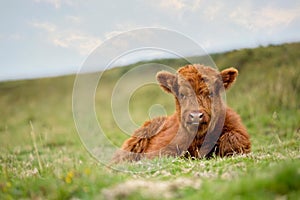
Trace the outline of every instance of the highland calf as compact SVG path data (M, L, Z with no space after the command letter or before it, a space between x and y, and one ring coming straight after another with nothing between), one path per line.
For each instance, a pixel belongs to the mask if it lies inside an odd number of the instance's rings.
M238 74L237 70L233 68L229 68L224 70L220 73L215 69L201 65L187 65L179 69L175 75L165 71L157 73L157 79L163 90L174 95L176 106L176 111L173 115L165 117L159 117L146 122L141 128L137 129L131 137L125 141L120 150L116 152L113 158L114 163L122 161L135 161L144 158L152 158L160 156L189 156L196 158L210 157L214 154L222 157L237 154L249 153L251 150L251 145L248 133L243 125L239 116L233 110L226 106L223 98L224 90L229 88L234 82Z

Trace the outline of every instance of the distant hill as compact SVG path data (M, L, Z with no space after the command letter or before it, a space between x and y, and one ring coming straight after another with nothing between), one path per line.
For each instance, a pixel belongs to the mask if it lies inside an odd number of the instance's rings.
M236 67L240 72L237 82L227 94L227 102L240 113L250 131L255 135L260 126L273 128L276 124L276 120L282 120L281 126L295 130L300 128L300 43L291 43L275 46L261 47L253 49L245 49L211 55L213 59L219 68ZM72 92L75 75L61 77L0 83L0 147L11 147L17 144L27 145L29 140L21 136L27 135L30 130L29 122L33 123L35 129L48 139L49 143L63 141L65 136L76 132L72 116ZM96 92L96 109L99 120L103 122L103 128L111 133L110 137L118 144L126 137L118 137L113 134L120 132L115 123L110 110L110 95L115 83L126 72L134 67L148 62L140 62L106 71ZM172 97L160 90L158 86L147 86L136 91L131 98L130 108L133 120L139 124L148 118L148 110L154 103L163 105L168 113L172 113L174 109ZM176 68L187 63L182 59L161 59L149 62L161 63ZM10 144L1 144L8 139L13 140ZM148 95L150 90L152 95Z

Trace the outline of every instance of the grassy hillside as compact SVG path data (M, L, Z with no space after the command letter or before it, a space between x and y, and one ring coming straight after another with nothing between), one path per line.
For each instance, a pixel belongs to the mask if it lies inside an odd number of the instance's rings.
M280 198L297 199L300 195L300 43L247 49L218 54L212 56L219 69L234 66L240 71L236 84L227 93L227 103L240 114L250 134L254 152L247 156L237 156L230 158L205 160L165 159L159 164L167 166L161 170L137 174L117 172L105 167L90 157L83 147L75 129L72 112L72 93L75 76L0 83L0 199L16 199L20 198L37 199L66 199L70 198L89 199L116 199L123 198L136 199L140 198L151 199L171 198L204 199L269 199ZM143 62L106 71L97 88L95 99L98 118L107 137L115 144L120 145L128 136L123 134L114 121L110 107L110 99L113 88L120 77L130 69L143 63ZM148 110L154 104L162 104L169 115L174 111L173 98L163 92L155 85L150 85L138 89L131 98L129 105L133 120L139 124L148 119ZM187 63L183 60L171 59L153 61L177 68ZM133 164L128 168L139 169L142 164Z

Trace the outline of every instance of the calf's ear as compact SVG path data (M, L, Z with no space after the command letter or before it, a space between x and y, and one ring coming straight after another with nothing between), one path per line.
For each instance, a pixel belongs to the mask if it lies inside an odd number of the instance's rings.
M221 72L221 76L223 81L224 88L227 89L234 83L238 74L238 70L234 68L229 68L227 69L226 69Z
M170 73L166 71L162 71L157 73L156 77L159 84L162 89L167 92L170 93L174 92L174 88L176 87L177 81L176 83L177 78L176 75Z

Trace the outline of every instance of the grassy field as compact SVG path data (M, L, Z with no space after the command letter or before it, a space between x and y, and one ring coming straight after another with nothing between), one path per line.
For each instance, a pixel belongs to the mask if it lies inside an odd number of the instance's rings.
M160 169L141 173L128 173L112 170L93 159L82 145L75 128L72 112L72 92L75 76L0 83L0 199L164 199L299 199L300 195L300 42L275 46L261 47L254 49L247 49L212 55L215 62L220 69L232 66L237 67L240 73L236 83L227 93L227 103L239 113L251 136L253 152L246 156L236 156L228 158L215 158L208 160L194 160L179 158L175 159L167 158L150 162L160 164ZM98 118L109 139L120 146L126 137L115 124L110 108L110 100L111 92L116 82L125 72L141 63L124 67L106 71L97 89L95 99ZM151 85L138 89L133 95L129 106L133 120L140 124L148 118L148 110L154 103L163 105L169 114L174 111L173 98L160 90L158 86ZM185 64L184 60L167 59L154 61L177 68ZM135 172L143 168L143 162L123 165Z

